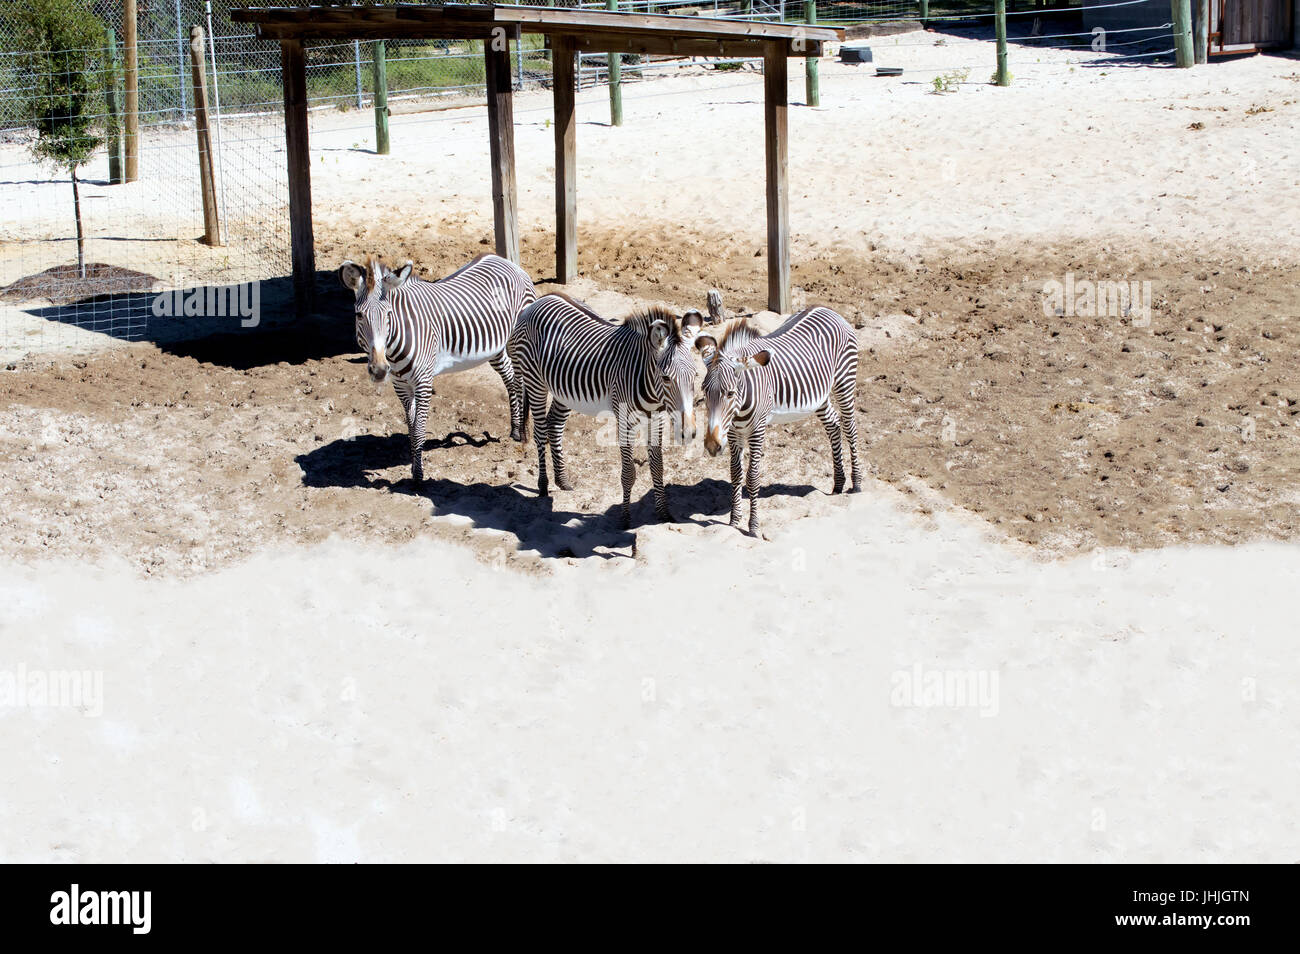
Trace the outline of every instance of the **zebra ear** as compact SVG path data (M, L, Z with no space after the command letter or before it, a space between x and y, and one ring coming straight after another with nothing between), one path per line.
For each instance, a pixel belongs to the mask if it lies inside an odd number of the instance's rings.
M660 319L656 319L651 325L649 331L649 340L652 347L655 352L661 352L666 345L670 334L670 327L667 321Z
M761 367L767 365L771 354L765 350L757 353L745 359L742 363L743 369L748 370L756 366Z
M338 273L341 284L345 287L355 292L360 292L365 285L365 273L362 267L349 260L345 260L340 267Z
M383 280L385 291L392 292L397 290L403 286L409 278L413 269L413 263L408 260L403 267L396 272L389 271L385 273Z

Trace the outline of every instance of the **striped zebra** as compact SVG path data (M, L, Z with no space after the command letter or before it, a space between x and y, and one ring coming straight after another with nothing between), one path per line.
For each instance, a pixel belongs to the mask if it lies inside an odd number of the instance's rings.
M834 467L833 494L843 491L845 479L842 455L842 433L847 436L851 457L851 493L861 491L861 479L855 410L858 346L855 331L842 316L824 307L810 307L790 317L776 330L764 336L745 318L725 320L716 335L699 335L695 343L705 361L706 373L703 387L708 415L705 449L714 457L729 445L732 495L730 525L740 525L744 450L748 448L749 533L758 534L758 496L760 469L767 426L817 414L830 438ZM721 302L716 292L709 295L710 313L716 318L721 315Z
M631 441L639 425L649 421L648 455L654 490L656 515L662 520L671 520L663 477L662 446L665 427L676 422L682 444L695 439L694 403L697 368L691 346L704 321L699 311L690 311L679 318L665 309L653 308L633 314L620 324L608 321L581 304L560 294L543 296L522 311L507 350L518 370L524 396L523 423L532 413L538 457L538 487L540 496L548 496L546 448L549 442L558 488L571 490L562 448L564 427L571 411L593 416L608 412L614 413L621 454L624 526L631 525L630 497L635 475Z
M346 260L339 269L340 282L355 293L356 342L369 357L368 370L373 382L381 384L390 377L403 407L409 429L412 475L417 484L423 480L422 452L434 376L466 370L487 361L505 382L510 405L513 439L520 439L522 407L519 387L505 346L518 313L537 297L532 281L520 267L496 255L482 255L441 280L432 282L412 277L411 261L395 273L372 255L363 266Z

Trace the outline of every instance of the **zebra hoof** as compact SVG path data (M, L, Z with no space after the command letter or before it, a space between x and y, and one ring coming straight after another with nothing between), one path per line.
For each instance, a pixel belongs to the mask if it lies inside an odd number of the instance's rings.
M833 495L838 495L842 493L844 489L844 484L842 481L834 484L833 485L831 493Z
M860 482L856 482L852 484L849 493L857 494L862 492L862 486Z
M656 516L659 521L665 523L669 523L676 522L676 519L670 510L656 510Z
M574 489L574 485L566 479L556 479L556 485L559 490L566 491L571 491Z

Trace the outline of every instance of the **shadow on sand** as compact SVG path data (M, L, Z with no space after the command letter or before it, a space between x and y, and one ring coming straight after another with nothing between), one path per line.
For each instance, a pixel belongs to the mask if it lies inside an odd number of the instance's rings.
M457 430L440 439L425 441L425 482L419 487L408 477L393 482L373 472L409 465L409 441L404 432L383 437L370 435L332 441L296 458L306 486L379 489L428 499L436 516L457 515L470 519L475 527L500 531L515 536L520 550L536 550L545 558L625 555L608 551L632 549L636 528L656 523L651 490L641 474L632 508L632 530L623 529L621 504L617 503L596 514L563 509L567 493L555 490L550 498L539 498L534 487L515 482L510 484L464 483L439 476L439 452L465 446L481 447L503 440L484 431L478 438ZM706 479L689 486L669 484L669 503L680 522L706 526L727 521L730 503L730 485L726 480ZM812 486L775 483L764 487L759 496L804 495L814 490ZM682 518L683 513L716 515L714 519ZM618 496L618 486L610 487L610 497Z

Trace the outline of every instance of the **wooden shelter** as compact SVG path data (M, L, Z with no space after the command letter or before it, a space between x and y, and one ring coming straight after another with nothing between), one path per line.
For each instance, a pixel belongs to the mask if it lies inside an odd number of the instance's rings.
M778 312L790 311L787 163L787 58L821 56L823 42L843 39L842 30L800 25L668 15L646 15L559 8L447 3L374 6L335 5L232 9L231 20L255 25L259 37L280 41L284 93L293 274L299 311L312 309L315 278L304 43L312 40L395 39L478 39L484 42L496 252L518 263L519 257L510 46L523 33L544 34L552 52L554 110L556 197L556 280L564 284L574 278L577 264L575 66L578 51L661 55L757 56L764 60L769 307Z

